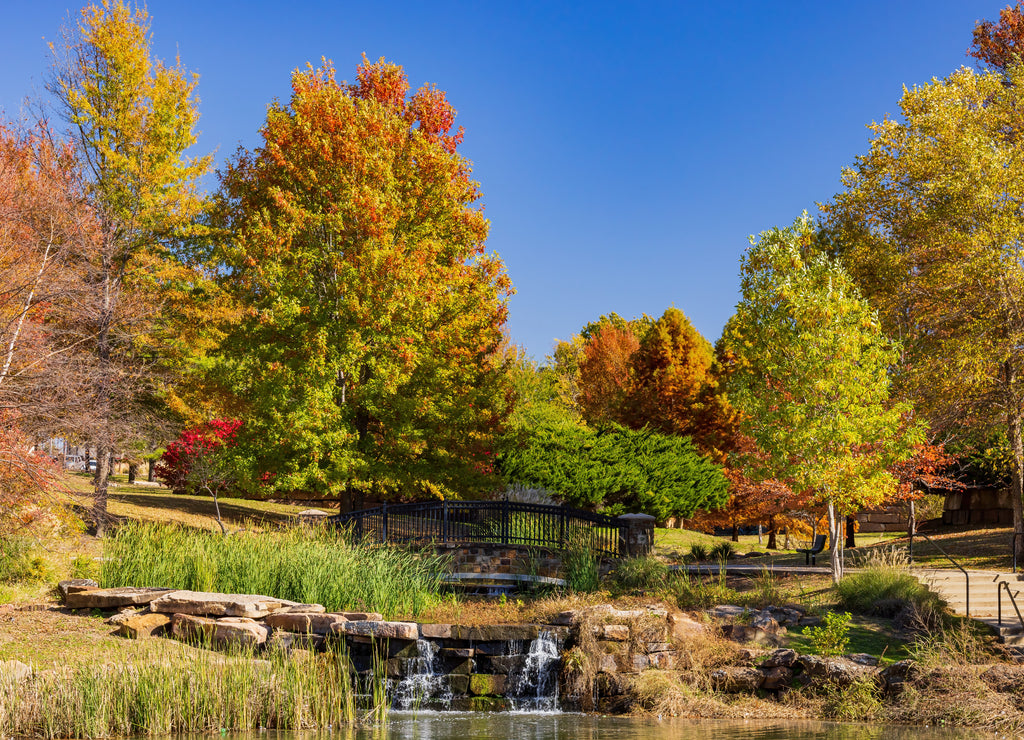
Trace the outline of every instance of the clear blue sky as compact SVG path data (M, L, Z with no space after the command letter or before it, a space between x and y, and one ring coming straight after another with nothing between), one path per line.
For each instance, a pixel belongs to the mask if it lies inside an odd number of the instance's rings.
M462 152L473 161L491 223L488 247L502 255L517 291L510 304L510 334L540 361L558 338L566 338L602 313L660 315L669 304L681 308L710 341L717 339L738 298L738 261L750 234L790 221L837 192L841 168L866 149L868 122L896 112L903 85L922 83L974 62L965 56L976 20L995 17L1008 0L872 0L853 2L738 0L731 2L442 2L300 2L149 0L156 55L169 59L179 52L184 66L200 74L200 151L216 150L220 162L240 145L255 146L268 102L287 97L290 71L325 56L333 60L342 78L352 79L362 53L403 64L414 86L431 81L447 92L467 133ZM0 105L8 117L17 117L24 97L41 90L48 59L45 41L55 39L63 21L81 6L35 0L6 7L0 35Z

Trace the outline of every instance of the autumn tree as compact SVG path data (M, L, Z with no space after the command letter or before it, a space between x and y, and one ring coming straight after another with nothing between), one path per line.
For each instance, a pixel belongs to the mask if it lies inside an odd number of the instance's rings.
M1024 320L1019 309L1024 297L1024 272L1020 251L1024 240L1024 161L1020 154L1022 68L1013 65L1004 75L963 69L944 79L906 91L901 101L902 121L887 119L872 126L874 134L869 151L843 174L846 190L825 206L833 247L879 314L889 335L901 337L905 353L897 380L900 394L912 400L938 437L951 440L966 433L982 438L998 424L1007 430L1013 464L1012 485L1015 533L1024 533L1022 502L1024 466ZM1024 538L1016 537L1019 556L1024 557Z
M905 428L910 405L890 402L888 369L898 361L898 347L886 338L875 315L840 265L816 250L810 221L804 216L791 227L763 232L742 259L741 286L742 298L722 337L736 363L729 375L730 397L743 413L741 424L763 454L748 460L748 471L755 480L777 479L827 505L832 573L837 581L843 573L840 546L841 516L881 501L895 485L887 467L907 454L907 444L917 441L917 431Z
M197 76L188 74L179 62L171 67L151 55L149 17L144 9L132 10L119 0L84 7L74 25L64 29L59 43L51 46L54 59L48 87L67 126L66 134L80 163L83 180L83 201L98 222L95 239L80 245L79 258L89 298L78 315L81 343L92 349L89 439L97 449L97 471L92 516L99 534L104 532L111 454L133 436L133 426L145 410L138 402L139 385L147 383L146 372L133 363L139 356L135 342L153 316L154 304L141 296L152 287L153 266L168 257L167 248L192 222L203 206L195 182L209 169L210 157L192 158L184 154L195 142Z
M1024 9L1018 1L1014 6L1008 6L1000 11L1000 18L998 22L983 20L978 23L973 32L973 43L969 54L997 71L1004 72L1021 61L1021 54L1024 49Z
M626 396L630 389L632 360L634 354L639 347L639 341L628 327L620 327L608 322L599 326L583 347L583 355L579 369L579 404L584 419L589 423L622 422Z
M285 492L300 490L343 499L346 506L359 486L373 485L383 494L455 496L486 491L496 483L489 455L505 406L504 356L499 350L511 287L500 259L484 250L488 227L468 160L458 153L463 130L454 128L455 111L442 91L427 85L410 95L407 77L399 65L364 60L352 85L337 81L331 63L293 73L291 100L270 106L258 150L239 152L222 174L222 219L231 237L222 244L221 256L227 268L224 285L244 311L223 342L221 375L234 392L246 422L235 447L244 485Z

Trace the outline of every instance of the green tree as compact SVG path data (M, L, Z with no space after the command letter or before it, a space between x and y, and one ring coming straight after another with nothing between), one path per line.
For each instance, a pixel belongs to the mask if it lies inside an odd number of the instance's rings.
M144 9L134 10L118 0L83 8L75 25L64 29L60 43L51 47L54 59L48 87L68 127L67 135L82 166L85 204L97 224L94 234L77 249L86 289L73 321L81 340L73 343L90 349L90 356L82 358L82 367L88 370L89 419L85 435L96 446L98 467L92 516L99 534L105 531L109 462L115 450L131 442L138 419L146 414L138 393L147 382L146 373L135 361L141 356L136 343L160 308L151 271L168 258L167 247L188 229L204 205L197 191L197 180L209 169L211 157L185 157L185 151L195 143L197 76L188 74L179 62L170 67L151 56L149 18Z
M235 393L245 426L234 449L244 484L286 493L297 489L342 498L345 506L361 486L374 486L380 493L455 496L486 491L496 483L489 453L506 408L506 383L501 345L510 285L500 258L485 252L487 227L469 162L457 152L463 131L453 129L455 112L440 90L426 85L410 96L407 78L399 65L363 61L355 84L338 83L331 65L294 73L290 103L270 106L259 150L239 153L222 175L222 216L230 238L222 246L226 288L242 308L242 318L229 329L223 345L222 376Z
M722 470L697 451L687 437L660 434L647 430L632 430L616 425L607 425L595 430L579 425L549 422L536 426L522 443L503 452L498 463L503 476L509 482L544 488L570 505L601 510L613 515L629 512L647 513L662 521L672 517L690 517L696 510L718 508L726 502L728 485Z
M898 381L900 395L914 400L917 409L943 439L983 438L999 423L1006 431L1013 461L1012 482L1015 533L1023 534L1024 410L1024 270L1021 263L1024 240L1024 159L1020 139L1024 69L1011 66L1005 74L979 73L964 68L945 79L905 91L901 103L902 121L887 119L872 126L874 136L868 152L843 174L846 190L824 207L834 248L880 316L889 335L901 337L905 355ZM1016 537L1017 555L1024 558L1024 537Z
M841 535L842 516L880 501L896 487L887 466L908 455L908 445L918 440L918 433L906 427L910 404L889 402L889 370L899 359L898 347L884 336L875 315L842 268L815 249L813 229L805 215L790 228L765 231L742 258L741 300L722 337L735 363L729 375L730 398L743 413L741 426L756 442L761 454L748 459L748 470L756 480L777 479L827 504L832 572L836 581L842 576Z

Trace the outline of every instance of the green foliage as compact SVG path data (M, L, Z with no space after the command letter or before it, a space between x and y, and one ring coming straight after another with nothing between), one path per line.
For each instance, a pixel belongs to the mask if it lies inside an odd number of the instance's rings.
M913 607L919 614L941 613L945 605L938 595L931 591L904 568L877 565L863 568L842 578L834 587L843 607L857 613L893 617L907 606Z
M584 535L579 535L571 538L562 554L562 564L564 579L569 590L574 593L592 593L600 588L600 558L594 550L588 538Z
M727 586L724 571L719 573L716 577L705 580L699 576L693 577L686 571L680 571L669 579L669 589L678 607L682 610L704 609L718 604L729 603L734 604L740 600L737 592Z
M820 626L807 628L804 633L810 640L815 650L818 654L827 656L844 654L849 640L849 628L852 617L850 613L830 611L826 613Z
M332 611L357 610L377 611L387 615L416 615L438 600L444 563L440 558L395 547L350 545L344 538L326 530L292 529L277 533L240 533L228 536L171 525L126 523L104 541L104 557L100 582L104 587L127 586L158 586L188 590L262 594L304 603L320 603Z
M687 560L691 562L703 562L710 559L710 552L708 547L700 543L696 543L691 546L688 553Z
M823 689L823 714L832 719L848 722L863 722L873 720L881 714L883 707L879 694L879 684L872 678L860 678L847 685L840 685L836 683L825 683Z
M735 555L735 548L732 542L722 541L713 546L708 553L710 559L720 561L726 561Z
M52 569L49 563L32 539L25 537L9 536L0 539L0 582L16 583L45 581L51 577Z
M727 481L719 468L698 453L688 439L641 430L635 431L612 425L596 431L570 424L538 426L527 438L509 446L500 456L499 468L506 481L542 487L571 505L589 508L601 508L608 513L643 512L662 520L672 516L688 517L697 509L717 508L727 501Z
M72 560L70 566L70 577L73 579L89 579L94 580L98 578L100 571L100 564L96 559L86 556L79 555Z
M614 590L625 593L639 593L658 590L664 587L668 574L668 568L663 562L654 557L646 556L634 558L626 558L619 561L612 574Z

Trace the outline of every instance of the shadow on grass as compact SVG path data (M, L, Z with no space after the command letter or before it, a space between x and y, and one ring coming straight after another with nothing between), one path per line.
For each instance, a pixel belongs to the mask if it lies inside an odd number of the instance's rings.
M170 517L158 516L156 512L175 512L189 516L198 517L215 521L216 515L213 498L177 495L169 492L125 493L112 491L110 498L118 503L152 511L155 518L163 520ZM269 524L283 524L294 520L294 513L278 511L267 508L265 502L255 501L250 502L236 499L219 499L219 506L222 518L227 522L237 526L250 521Z

